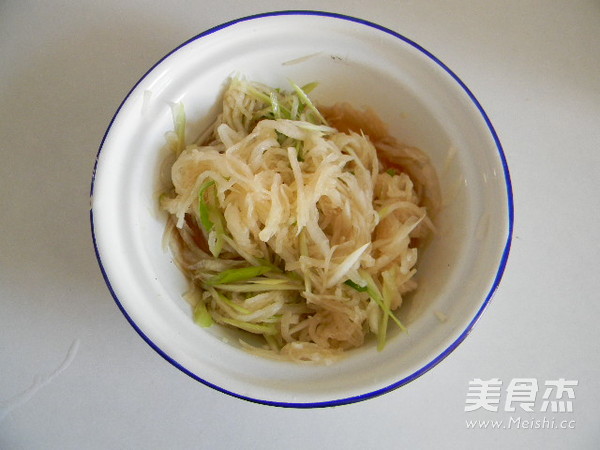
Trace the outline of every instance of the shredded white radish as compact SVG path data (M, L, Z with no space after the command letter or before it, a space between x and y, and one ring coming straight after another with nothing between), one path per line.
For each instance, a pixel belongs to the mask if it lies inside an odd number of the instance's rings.
M345 104L317 110L299 86L290 93L234 77L223 97L223 111L197 143L184 147L172 132L168 140L178 156L171 169L172 189L161 196L161 207L170 214L167 230L175 260L194 286L187 298L193 304L195 320L204 327L214 322L262 337L265 346L257 347L244 337L242 345L260 355L306 363L330 363L344 351L362 345L370 333L384 343L388 317L401 306L403 296L416 288L415 277L419 246L434 227L430 217L439 204L439 190L432 165L422 151L402 146L387 134L386 128L372 111L358 111ZM182 136L180 123L176 123L177 136Z

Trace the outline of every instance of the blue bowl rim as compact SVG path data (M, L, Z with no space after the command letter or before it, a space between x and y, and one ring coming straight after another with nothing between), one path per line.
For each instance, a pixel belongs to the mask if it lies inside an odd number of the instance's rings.
M499 285L507 264L511 246L514 223L514 206L511 179L505 155L498 136L488 116L479 102L462 80L439 59L430 52L412 40L390 29L370 21L340 13L312 10L282 10L250 15L226 22L211 28L189 39L168 53L158 61L138 80L125 97L115 112L103 137L97 153L91 181L90 198L93 198L94 188L98 160L106 139L119 112L134 90L160 63L183 47L197 40L239 23L268 17L285 16L317 16L352 22L376 29L401 40L424 54L451 76L463 89L481 114L494 140L502 165L506 184L508 217L508 234L494 281L480 308L461 334L443 351L434 359L408 376L383 388L362 394L329 401L300 403L296 402L280 402L250 397L233 392L207 381L184 367L168 355L141 330L126 311L113 289L100 256L95 234L93 208L90 209L90 220L92 239L97 260L104 280L117 306L130 324L146 343L168 362L192 378L218 391L236 398L264 405L288 408L320 408L346 405L374 398L394 390L415 380L437 365L458 347L471 331L490 302Z

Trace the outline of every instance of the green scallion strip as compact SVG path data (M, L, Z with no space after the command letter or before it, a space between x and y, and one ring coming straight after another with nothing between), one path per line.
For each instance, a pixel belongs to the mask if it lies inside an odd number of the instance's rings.
M302 104L306 105L313 113L319 120L322 124L328 124L324 118L318 110L314 105L305 92L295 83L290 81L290 82L297 94Z
M251 311L236 303L218 291L216 294L218 298L218 299L237 312L243 314L250 314Z
M271 101L270 96L260 91L255 88L250 84L247 84L247 92L256 99L263 102L267 105L270 105Z
M392 291L391 280L389 276L389 272L383 272L382 275L383 280L382 293L382 299L384 307L389 311L391 303L392 297ZM385 313L381 315L378 331L378 351L382 351L385 347L387 330L389 321L389 316Z
M275 324L257 324L220 316L220 320L224 323L241 329L255 334L260 334L273 336L278 333Z
M398 325L401 330L406 331L405 327L400 321L384 303L382 295L370 274L364 270L360 270L359 273L364 280L366 281L367 285L367 292L371 298L375 301L382 310L384 314L386 314Z
M250 293L254 292L277 291L299 291L303 289L303 286L296 284L289 283L285 284L277 284L273 285L269 284L264 284L247 283L243 284L221 284L217 286L221 290L231 292Z
M252 266L248 267L240 268L226 270L206 280L206 285L220 285L244 281L260 276L273 270L271 266Z
M215 258L218 258L223 247L225 239L225 219L223 214L221 210L217 207L213 206L209 206L209 216L211 221L214 225L214 229L216 234L214 248L211 248L211 252Z
M204 194L207 189L215 184L215 180L208 180L202 184L199 190L199 214L202 225L208 233L213 229L213 223L210 219L209 214L209 206L204 198Z
M354 289L359 292L366 292L368 288L367 288L366 284L365 286L361 286L349 279L343 283L350 287Z
M266 319L263 320L264 323L277 323L281 321L282 316L281 314L277 314L272 316L271 316Z
M261 277L254 280L248 280L248 283L266 285L272 286L274 285L289 284L290 279L282 278L271 278Z
M266 341L269 346L273 351L278 352L280 349L279 345L276 339L273 335L265 334L263 335Z
M289 119L294 120L298 120L299 112L299 107L300 103L298 97L293 95L291 97L290 114Z
M256 261L262 266L266 266L271 267L272 271L275 272L279 273L283 273L282 269L275 264L271 262L268 258L256 258Z
M213 324L213 320L210 313L207 309L206 305L203 301L199 300L196 304L193 311L193 316L195 323L202 327L209 327Z
M297 155L297 160L300 162L304 162L304 157L303 152L304 146L304 142L299 140L296 140L294 147L295 147Z
M314 90L318 85L319 83L315 81L304 85L301 88L304 93L308 94Z
M284 274L287 278L293 282L295 281L299 282L303 282L304 278L299 274L297 272L291 271L289 271Z
M276 92L272 91L271 93L270 91L270 102L273 115L274 119L280 119L281 117L280 107L278 97Z

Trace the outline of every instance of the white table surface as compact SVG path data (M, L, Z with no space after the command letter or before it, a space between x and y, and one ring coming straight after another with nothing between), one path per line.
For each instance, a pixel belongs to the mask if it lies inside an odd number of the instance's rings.
M168 448L600 448L600 295L600 251L600 2L596 1L333 1L184 1L2 1L0 10L0 449ZM408 385L383 396L354 405L314 410L281 409L254 404L221 394L189 378L158 356L126 322L107 290L94 257L89 224L89 185L96 153L106 127L124 95L153 63L181 42L206 29L239 16L290 8L337 11L377 22L411 38L439 57L469 86L489 114L504 146L514 186L515 222L513 245L505 276L488 310L463 344L436 368ZM504 388L517 378L536 379L540 389L533 412L507 411L503 390L498 412L465 411L469 380L500 378ZM576 382L571 413L539 410L545 382L562 378ZM503 420L504 429L468 429L467 420Z

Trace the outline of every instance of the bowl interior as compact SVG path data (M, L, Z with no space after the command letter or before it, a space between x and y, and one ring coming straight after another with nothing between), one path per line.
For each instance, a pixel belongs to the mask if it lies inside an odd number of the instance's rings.
M301 406L345 403L375 395L408 382L437 363L464 338L489 300L503 269L510 239L510 189L501 150L482 110L461 83L433 57L409 41L373 25L346 18L312 14L276 14L238 21L200 35L163 59L133 89L114 118L100 150L93 187L93 233L100 262L114 297L134 327L159 353L194 378L226 392L265 403ZM216 327L201 329L192 322L189 306L181 297L188 284L161 245L166 218L156 210L165 132L172 129L171 103L183 102L188 120L188 139L197 136L217 114L220 96L230 75L238 73L270 85L288 88L288 78L300 84L318 80L319 86L311 96L324 105L339 101L374 108L399 140L428 152L440 177L444 205L436 221L438 229L435 239L420 257L417 276L421 287L402 311L410 332L393 337L381 353L371 344L349 353L347 358L331 366L306 366L267 360L240 351L235 334Z

